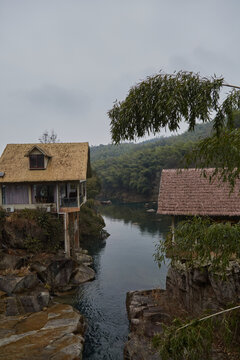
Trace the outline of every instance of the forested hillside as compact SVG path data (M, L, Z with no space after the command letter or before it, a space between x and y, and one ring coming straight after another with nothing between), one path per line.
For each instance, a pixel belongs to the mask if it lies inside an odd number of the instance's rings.
M186 132L180 135L157 138L137 144L133 143L128 143L117 145L102 145L91 148L91 161L93 170L95 170L102 184L101 198L114 199L125 201L156 201L157 199L161 170L164 168L177 168L183 166L183 158L186 152L190 150L194 142L209 135L211 131L212 127L211 123L203 124L197 126L194 132Z

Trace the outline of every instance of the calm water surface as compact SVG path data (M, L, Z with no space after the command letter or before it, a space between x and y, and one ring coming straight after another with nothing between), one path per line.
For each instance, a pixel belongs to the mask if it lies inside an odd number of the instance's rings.
M150 289L154 287L165 287L166 265L159 269L153 258L155 245L166 233L170 225L170 219L147 213L143 206L120 205L116 206L112 205L99 209L105 220L107 230L110 234L105 243L96 243L85 246L93 257L94 261L93 267L96 272L96 279L92 282L81 285L77 293L74 304L87 319L88 325L83 359L100 360L123 360L123 349L129 330L125 302L127 292L131 290Z

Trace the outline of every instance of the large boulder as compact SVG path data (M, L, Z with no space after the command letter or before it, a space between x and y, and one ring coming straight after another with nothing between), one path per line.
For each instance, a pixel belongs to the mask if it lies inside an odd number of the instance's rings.
M91 256L82 252L80 253L76 253L76 258L79 264L82 264L88 266L92 264L93 262L93 260Z
M37 287L38 286L43 286L43 283L40 281L35 273L34 273L24 276L8 275L4 276L0 276L0 291L4 291L10 295L14 293L20 293L28 291L33 289Z
M15 275L0 276L0 293L5 295L0 297L0 301L1 313L2 313L8 316L18 315L32 312L36 312L41 311L44 307L48 306L50 299L49 291L44 285L38 278L36 274L29 274L23 277L13 276Z
M14 254L10 254L2 251L1 253L0 251L0 270L6 270L11 269L11 270L15 269L19 269L24 266L27 260L26 255L25 257Z
M124 360L161 360L160 356L157 352L153 350L148 340L145 339L141 336L130 334L128 338L128 342L126 344L124 348Z
M85 265L80 265L76 260L72 259L59 259L51 262L48 266L46 270L38 274L42 281L48 285L52 293L55 293L68 291L80 284L90 280L94 279L95 275L94 270Z
M55 290L65 290L67 286L68 288L69 286L69 282L72 274L75 270L77 266L78 265L76 261L72 259L63 259L65 258L53 261L48 265L47 269L39 274L42 279L42 281L46 283L51 289L54 293Z
M79 265L76 270L73 274L71 278L71 283L75 285L78 285L83 283L94 279L95 278L95 274L94 270L84 265Z
M11 295L12 294L14 289L18 283L19 282L22 280L22 277L20 277L12 275L7 275L5 276L0 276L0 291L4 291L5 292L9 295Z
M48 306L50 299L49 291L47 289L43 289L39 288L40 289L34 289L34 291L28 293L15 296L6 297L4 300L5 306L5 315L8 316L12 316L19 315L27 313L32 313L41 311L43 309Z
M85 325L83 316L69 305L56 304L43 311L32 314L23 316L2 317L0 323L0 359L17 360L44 360L48 359L57 360L69 360L82 359L82 351L83 349Z
M161 323L169 319L169 315L166 312L165 307L156 305L156 297L164 297L165 292L156 288L155 290L135 291L128 292L127 295L126 303L130 328L130 333L124 348L124 359L127 360L162 360L161 359L157 351L153 348L151 340L154 334L162 332L162 327Z

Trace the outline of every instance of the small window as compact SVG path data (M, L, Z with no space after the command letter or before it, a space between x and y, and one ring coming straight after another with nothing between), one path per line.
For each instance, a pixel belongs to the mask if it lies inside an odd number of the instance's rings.
M44 155L42 154L33 154L29 156L30 165L30 169L44 169Z

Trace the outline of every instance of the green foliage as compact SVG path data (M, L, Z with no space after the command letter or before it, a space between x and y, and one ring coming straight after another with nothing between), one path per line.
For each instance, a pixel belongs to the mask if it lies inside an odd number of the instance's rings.
M87 195L88 199L95 199L98 194L100 193L101 189L101 183L99 177L97 176L95 171L93 171L92 177L87 180Z
M167 326L163 324L163 333L162 333L153 337L153 343L154 347L159 349L162 360L191 360L210 359L210 354L212 343L213 334L212 333L212 323L204 323L204 325L200 324L195 319L190 326L182 329L178 331L179 328L183 326L183 324L180 320L176 319L171 326Z
M240 322L240 311L234 307L234 308L218 313L207 316L201 319L194 319L189 322L183 322L176 318L170 326L163 325L163 333L155 335L153 338L153 346L158 349L161 356L162 360L183 360L181 359L191 360L212 359L211 352L214 342L220 341L228 351L234 349L240 356L240 350L237 344L239 340Z
M239 139L240 137L239 120L237 127L234 118L240 109L240 90L236 90L233 86L229 85L232 89L225 97L223 102L220 101L220 92L223 86L225 86L223 78L210 77L209 79L200 77L200 75L190 72L181 71L173 74L165 74L161 73L148 78L130 89L129 93L125 100L121 102L116 102L113 107L108 113L111 120L111 129L113 141L118 144L123 140L132 140L151 133L156 134L163 128L168 126L171 132L179 129L179 123L183 120L188 123L189 131L195 128L197 119L203 122L210 121L212 113L215 112L215 117L213 121L213 127L214 133L210 138L202 141L195 148L194 153L189 155L187 165L195 163L196 167L205 168L211 165L218 167L213 177L218 176L224 181L228 181L233 189L236 180L240 175L239 157L240 149Z
M26 209L18 211L11 215L12 217L12 223L15 228L15 230L21 232L24 239L24 245L28 250L33 252L44 251L56 251L61 247L63 239L63 226L61 221L57 217L43 209L39 208L40 209Z
M81 207L79 223L80 227L80 240L87 239L96 239L101 237L104 226L105 228L105 223L102 217L97 211L96 207L94 203L94 200L90 199Z
M136 195L143 195L149 198L153 196L157 197L161 170L164 168L175 168L180 166L184 166L184 155L189 152L193 145L193 142L209 135L212 128L212 123L207 124L197 125L194 132L187 132L181 135L165 138L161 138L137 144L129 143L131 144L110 145L95 147L91 147L91 153L92 165L101 180L102 184L101 194L107 198L121 198L123 193Z
M240 248L239 244L240 234L240 223L231 225L231 222L217 223L207 218L199 217L195 217L177 224L174 233L175 242L172 241L172 236L168 236L165 241L161 241L157 248L155 258L160 265L164 260L164 254L168 254L172 259L172 261L184 261L186 267L191 268L197 266L204 266L208 265L211 271L224 275L226 272L231 260L236 259L240 259Z
M240 176L240 129L229 129L225 128L222 132L220 138L216 135L203 139L196 144L193 149L191 153L187 154L186 159L187 160L186 165L188 166L189 163L195 163L196 168L202 169L202 174L205 175L204 168L214 166L215 169L213 173L210 178L210 182L216 177L220 180L224 182L228 182L233 190L237 180Z
M46 249L43 249L43 245L41 240L37 238L33 238L32 236L27 236L24 240L24 245L26 249L30 252L35 253L41 252L42 251Z
M192 72L187 72L181 71L173 74L165 74L161 72L154 76L149 77L135 86L131 88L125 100L121 102L116 101L113 107L108 113L111 120L111 127L112 139L116 144L123 140L134 140L145 135L150 133L157 134L162 128L169 127L170 131L175 131L179 129L180 122L184 119L189 125L189 130L193 130L198 119L204 122L210 121L212 110L217 113L214 125L217 132L221 127L224 119L226 115L230 116L232 108L239 108L239 92L234 90L229 95L222 105L219 102L220 92L225 79L214 76L208 79Z

